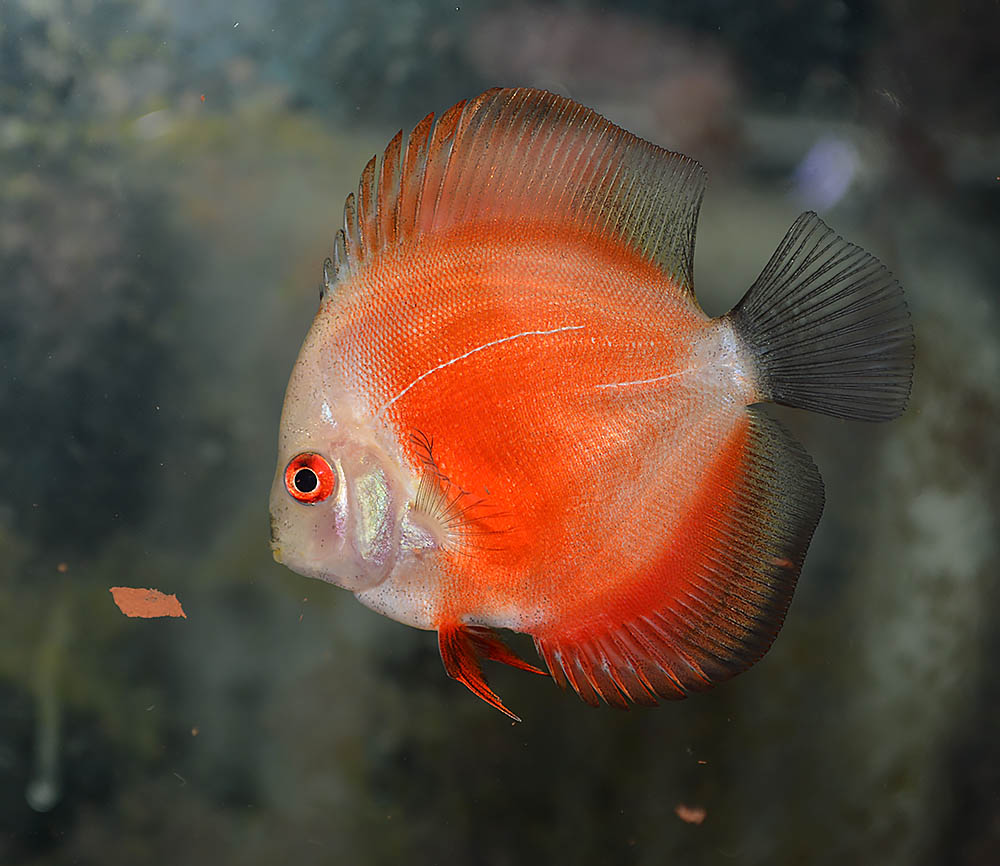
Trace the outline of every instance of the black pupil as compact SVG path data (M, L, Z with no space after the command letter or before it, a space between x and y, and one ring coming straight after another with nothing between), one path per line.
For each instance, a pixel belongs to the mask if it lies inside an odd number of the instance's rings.
M315 472L306 466L297 470L294 476L294 483L296 490L302 493L309 493L315 490L318 485L318 478Z

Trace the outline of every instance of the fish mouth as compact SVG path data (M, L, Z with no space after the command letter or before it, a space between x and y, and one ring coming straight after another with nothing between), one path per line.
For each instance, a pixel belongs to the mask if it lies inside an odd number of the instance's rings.
M277 522L272 514L269 514L270 522L270 538L269 542L274 560L279 563L282 563L281 552L281 547L278 541L278 531Z

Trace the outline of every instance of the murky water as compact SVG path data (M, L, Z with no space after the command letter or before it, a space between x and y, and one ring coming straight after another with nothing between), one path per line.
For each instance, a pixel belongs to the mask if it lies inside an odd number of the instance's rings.
M1000 645L998 542L1000 386L1000 91L996 3L915 8L896 2L650 4L253 2L235 6L150 0L0 2L0 715L0 863L384 863L987 864L1000 862L1000 691L991 667ZM592 710L543 679L492 665L491 683L525 720L515 726L443 675L435 638L369 612L345 591L297 576L271 561L266 507L282 396L292 362L315 310L323 260L361 167L399 129L494 84L541 86L573 97L644 137L700 159L712 177L699 228L695 287L706 310L718 315L740 298L798 212L809 208L881 258L907 288L918 348L911 409L899 421L873 427L779 410L824 473L828 501L783 632L760 665L709 693L649 710ZM111 586L155 587L180 599L187 618L129 619L112 602Z

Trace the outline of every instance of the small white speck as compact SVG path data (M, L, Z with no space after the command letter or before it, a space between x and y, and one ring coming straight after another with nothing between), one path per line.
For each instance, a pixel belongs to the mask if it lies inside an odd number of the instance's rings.
M233 26L234 29L239 27L239 23L240 22L236 21Z

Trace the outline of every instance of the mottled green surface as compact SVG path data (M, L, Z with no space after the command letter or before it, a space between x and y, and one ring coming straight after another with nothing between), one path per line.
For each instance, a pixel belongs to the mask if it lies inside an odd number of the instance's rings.
M1000 298L1000 95L995 49L1000 17L995 4L827 3L805 4L677 3L669 15L633 2L617 14L595 4L356 4L259 0L242 6L137 0L0 0L0 626L0 864L294 863L989 864L1000 862L1000 692L991 666L999 651ZM809 196L795 169L816 141L833 140L854 156L854 182L822 211L829 224L882 257L908 289L919 354L911 410L899 421L876 427L780 411L814 456L827 482L827 506L784 631L762 664L712 693L652 710L594 711L541 678L491 667L491 684L526 721L517 727L444 676L433 638L366 611L347 593L279 568L268 553L266 506L281 399L288 372L315 308L321 263L362 164L400 127L493 83L556 87L655 141L679 142L713 172L700 229L696 284L706 309L719 314L740 297ZM155 586L182 599L187 620L127 620L111 603L111 585ZM678 804L706 810L700 826L679 819Z

